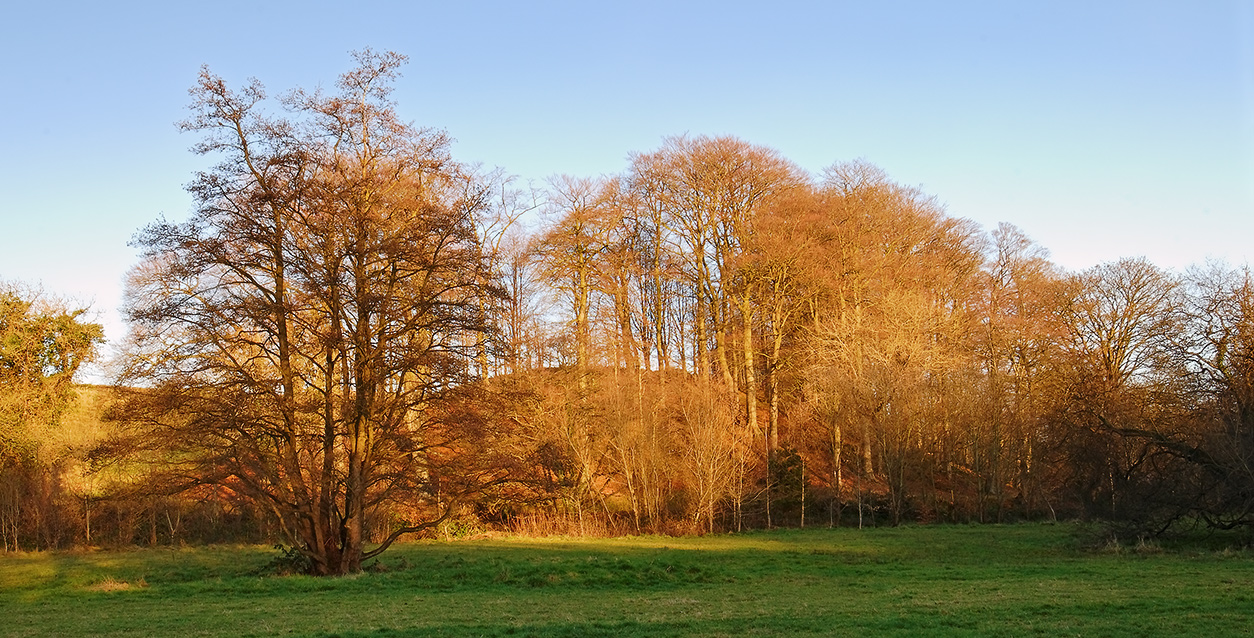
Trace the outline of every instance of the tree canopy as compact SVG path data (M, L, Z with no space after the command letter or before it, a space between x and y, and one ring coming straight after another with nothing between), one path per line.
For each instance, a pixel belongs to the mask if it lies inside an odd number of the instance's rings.
M74 377L81 367L95 358L97 346L104 341L102 326L84 320L87 310L83 308L76 309L15 285L0 286L0 389L0 461L32 454L37 443L40 429L55 425L68 402Z
M73 379L82 366L94 360L103 338L102 326L85 320L87 311L14 284L0 285L0 539L6 549L19 547L23 540L55 538L60 535L50 528L60 524L52 514L60 488L58 470L64 451L52 449L51 440L74 399Z

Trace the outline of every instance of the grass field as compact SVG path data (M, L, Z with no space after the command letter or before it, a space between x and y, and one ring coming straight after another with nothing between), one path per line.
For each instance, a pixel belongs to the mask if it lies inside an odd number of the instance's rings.
M934 526L865 530L789 530L687 538L551 539L512 538L407 544L393 549L368 573L340 579L266 575L265 565L276 555L270 548L236 547L52 553L0 556L0 636L704 636L933 635L1234 636L1254 633L1254 552L1226 550L1220 542L1165 548L1092 548L1071 525L1019 525L1015 526Z

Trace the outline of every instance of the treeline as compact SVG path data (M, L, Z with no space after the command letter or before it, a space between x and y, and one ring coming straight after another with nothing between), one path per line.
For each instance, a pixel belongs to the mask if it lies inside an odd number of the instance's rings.
M105 433L82 453L98 483L57 538L125 543L280 538L312 574L350 573L403 535L499 528L542 533L681 533L769 526L1076 518L1112 520L1138 533L1157 533L1182 520L1232 528L1254 524L1254 294L1248 272L1215 263L1174 274L1141 259L1126 259L1070 274L1050 263L1047 251L1007 224L988 233L864 162L838 163L814 177L772 150L729 137L677 137L631 159L621 174L594 178L559 177L534 190L454 162L444 134L399 122L387 96L402 56L364 52L335 95L288 93L283 116L269 115L259 83L237 92L203 71L186 128L203 136L198 150L218 162L190 184L197 208L187 222L153 224L135 238L146 257L130 276L127 311L132 327ZM54 545L22 529L12 535L21 546Z
M1248 273L1216 263L1173 274L1142 259L1125 259L1069 274L1049 262L1047 251L1005 223L990 233L945 213L932 197L892 182L877 168L860 162L837 164L813 179L773 151L732 138L680 137L651 153L636 154L624 174L595 180L555 179L546 193L549 222L508 255L507 343L484 377L560 388L540 416L523 420L552 455L532 464L566 488L552 512L630 511L633 529L668 529L676 520L704 530L801 523L802 492L807 490L812 522L992 521L1068 517L1121 521L1141 533L1157 533L1181 518L1227 528L1251 524L1254 501L1254 376L1254 296ZM558 290L560 321L528 300ZM541 371L555 364L570 373L565 378Z

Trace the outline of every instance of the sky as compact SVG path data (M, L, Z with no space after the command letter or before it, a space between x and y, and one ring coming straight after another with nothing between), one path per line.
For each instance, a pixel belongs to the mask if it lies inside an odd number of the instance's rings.
M731 135L771 148L815 174L837 162L863 159L884 169L892 179L934 195L950 215L974 220L988 229L1009 221L1049 250L1057 264L1074 272L1115 259L1141 256L1174 271L1215 258L1241 267L1254 252L1254 1L1126 2L738 2L624 1L546 2L62 2L49 0L6 7L0 40L0 280L41 286L46 293L89 306L113 343L125 336L120 307L126 272L138 262L130 237L157 218L185 219L192 202L183 187L211 161L188 151L198 138L177 131L202 64L237 88L255 76L276 96L291 88L330 87L352 64L350 50L395 50L411 58L393 94L403 118L449 132L454 157L537 182L559 173L587 177L624 171L631 153L651 151L672 135Z

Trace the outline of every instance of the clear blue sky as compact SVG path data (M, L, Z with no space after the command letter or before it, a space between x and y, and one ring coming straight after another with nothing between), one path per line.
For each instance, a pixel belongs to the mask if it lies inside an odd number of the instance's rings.
M565 2L347 2L82 3L50 1L7 6L0 30L0 150L0 279L25 281L93 304L112 341L123 335L118 313L123 277L137 259L126 243L135 231L161 215L182 220L191 202L181 188L206 161L186 150L196 140L175 130L202 63L237 86L252 75L276 93L295 86L329 85L352 64L347 51L366 47L403 52L412 58L395 93L403 115L419 124L444 128L455 138L454 156L537 180L559 173L587 176L622 171L630 152L651 150L673 134L730 134L776 149L811 172L856 157L878 164L899 182L920 186L945 204L949 213L991 227L1008 220L1051 250L1056 261L1073 271L1125 256L1142 256L1177 270L1210 257L1245 264L1254 241L1254 3L1247 0L1175 2Z

